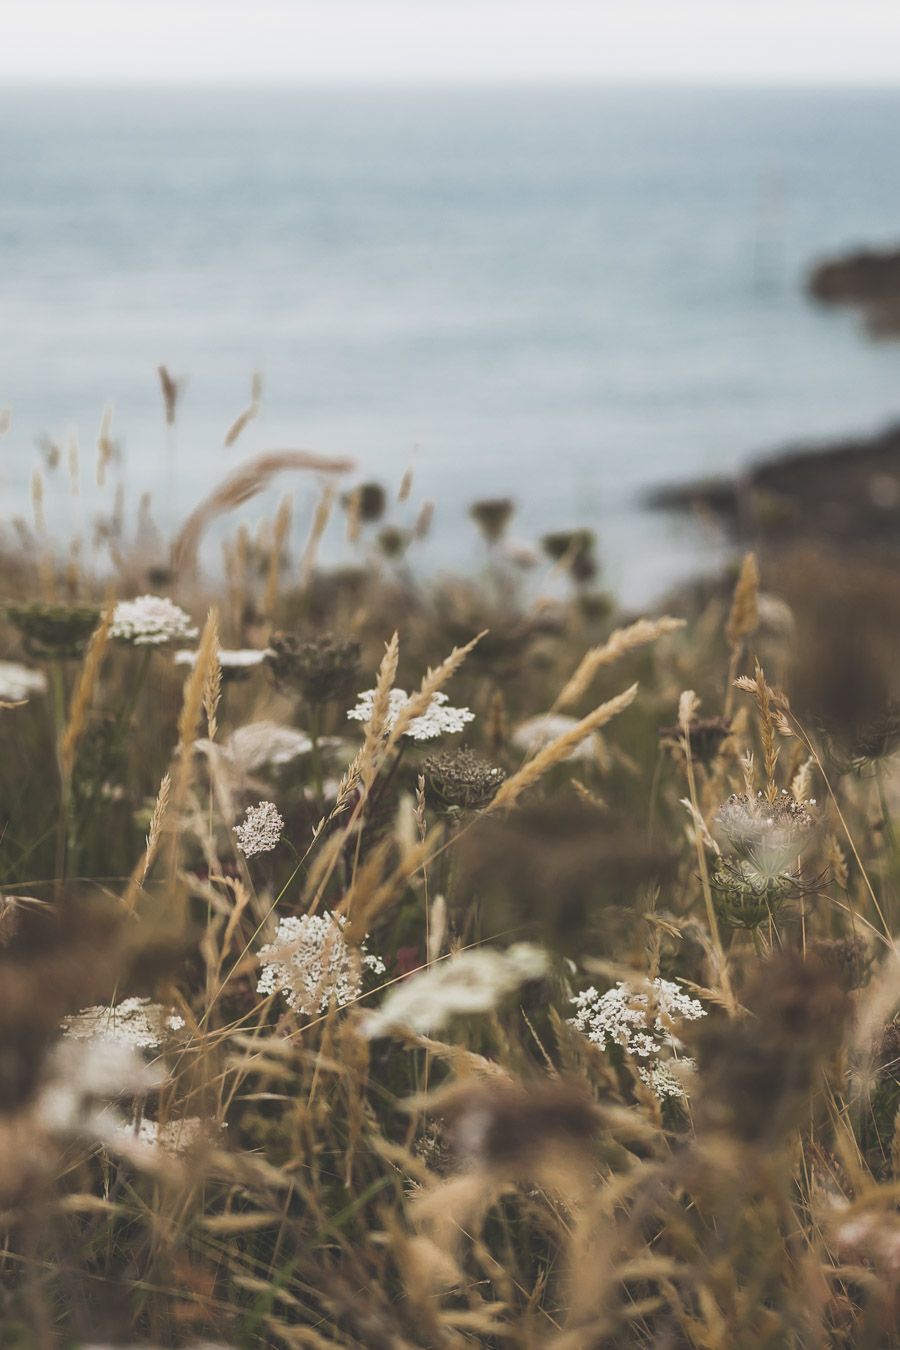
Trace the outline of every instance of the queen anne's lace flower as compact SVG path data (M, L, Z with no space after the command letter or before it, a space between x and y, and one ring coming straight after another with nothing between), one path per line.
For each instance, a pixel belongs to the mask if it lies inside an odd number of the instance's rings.
M799 803L783 789L772 802L760 791L755 796L734 793L715 815L714 820L736 853L746 859L763 877L774 878L793 865L808 842L815 823L808 807L816 805L814 801Z
M65 1019L62 1025L64 1036L76 1040L105 1040L138 1049L156 1049L165 1041L169 1033L184 1027L184 1019L171 1010L146 998L133 997L111 1006L95 1005Z
M672 1029L680 1022L706 1016L701 1003L689 997L677 984L659 978L648 982L643 991L621 981L601 996L593 986L572 998L577 1011L569 1023L602 1049L617 1044L636 1060L639 1077L659 1097L684 1098L684 1088L671 1069L671 1062L676 1059L680 1065L689 1069L696 1068L693 1060L678 1053L684 1048Z
M233 732L226 742L225 748L236 765L245 772L254 772L266 766L280 767L312 751L312 742L305 732L265 719L246 724ZM328 739L320 738L320 747Z
M116 604L109 636L136 645L162 645L175 641L189 640L198 636L198 630L192 623L188 614L168 598L149 594L127 601L122 601Z
M255 806L247 809L244 821L235 827L234 832L238 847L243 854L248 857L273 850L278 844L283 832L285 823L275 804L269 801L261 801Z
M25 702L32 693L46 693L47 679L43 672L14 662L0 661L0 702Z
M269 654L267 649L220 649L218 651L218 658L223 674L245 672L261 665ZM198 652L187 649L182 649L175 652L174 660L176 665L195 666Z
M459 952L402 981L394 987L379 1009L367 1015L362 1024L363 1034L371 1038L380 1037L397 1028L409 1028L422 1033L434 1032L446 1024L452 1016L489 1011L526 981L542 978L548 971L548 957L540 947L520 942L505 950L482 947Z
M474 720L475 715L469 708L448 706L448 696L442 692L436 692L426 712L412 720L403 734L417 741L428 741L445 734L453 734L461 732L466 724ZM358 705L347 712L347 718L365 723L371 719L376 690L371 689L360 693ZM386 725L389 730L394 726L400 713L410 701L410 697L403 689L393 689L390 693Z
M572 730L577 724L578 719L564 714L548 714L534 717L520 724L515 730L512 737L513 744L518 748L530 754L535 754L551 742ZM596 746L595 735L591 733L578 742L566 758L570 760L579 760L592 761L596 754Z
M386 972L382 959L369 953L364 942L357 950L350 949L341 934L347 921L345 916L325 913L320 915L289 916L280 920L275 942L260 949L261 970L257 991L268 996L281 991L290 1007L307 1016L323 1012L332 1004L342 1007L356 999L361 991L364 968L378 974Z

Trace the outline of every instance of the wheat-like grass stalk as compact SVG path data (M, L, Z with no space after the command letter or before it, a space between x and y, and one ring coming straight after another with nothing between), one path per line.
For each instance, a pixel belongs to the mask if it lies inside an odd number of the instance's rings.
M280 501L274 524L268 567L267 581L263 606L263 614L270 619L274 616L278 595L282 553L290 531L293 512L293 500L291 495L287 495Z
M206 717L208 739L214 740L218 730L217 714L222 692L222 675L217 611L210 611L210 621L213 625L213 631L210 640L210 651L203 691L203 706Z
M316 507L301 562L300 573L301 590L307 590L314 570L320 544L332 512L337 490L332 482L326 484Z
M44 505L44 475L40 469L35 469L32 475L31 486L31 495L32 509L35 528L38 534L46 534L46 519Z
M358 775L368 794L376 776L381 757L380 753L386 734L390 695L396 676L399 659L399 637L396 630L385 649L378 673L370 718L364 727L364 741L358 767Z
M145 843L145 850L141 866L141 884L145 881L150 868L158 851L161 833L168 809L171 786L171 775L167 772L162 778L151 818L148 832Z
M555 701L552 711L575 704L586 692L599 670L617 661L627 654L685 626L685 620L668 616L663 616L655 620L641 619L625 627L616 629L604 643L588 650Z
M211 608L202 633L194 665L184 685L183 700L178 719L177 767L174 781L173 806L181 806L193 775L193 746L210 676L211 670L218 660L218 619L216 610Z
M110 605L103 615L100 623L92 636L79 676L71 702L68 720L60 745L60 763L63 776L66 781L70 780L80 739L86 725L90 705L108 640L114 610Z
M491 802L485 809L485 813L513 805L522 793L537 782L548 770L565 760L574 749L588 736L598 730L631 705L637 693L639 684L635 683L620 694L600 705L569 729L548 743L516 773L505 781Z

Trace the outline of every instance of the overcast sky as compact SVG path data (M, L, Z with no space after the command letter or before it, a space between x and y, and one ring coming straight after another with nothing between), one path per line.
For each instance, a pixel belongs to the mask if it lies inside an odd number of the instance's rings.
M469 79L480 80L553 78L743 80L866 83L900 81L900 0L0 0L0 81L77 81L216 82Z

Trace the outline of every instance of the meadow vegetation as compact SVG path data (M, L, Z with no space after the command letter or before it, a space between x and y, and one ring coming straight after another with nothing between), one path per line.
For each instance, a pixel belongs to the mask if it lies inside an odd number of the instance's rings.
M473 504L468 575L440 579L420 574L416 553L431 512L413 507L414 485L354 484L344 465L296 455L256 459L215 490L166 549L144 503L132 534L119 504L80 551L61 545L43 521L44 479L35 479L34 523L13 522L5 537L0 634L0 1346L299 1347L550 1347L554 1350L894 1346L900 1334L898 840L897 585L880 564L799 549L682 590L658 614L623 614L598 583L593 536L579 527L525 548L511 542L512 502ZM227 533L220 566L200 563L209 529L285 470L314 476L322 495L301 535L287 496L271 521ZM322 564L319 543L337 519L345 535L341 560Z

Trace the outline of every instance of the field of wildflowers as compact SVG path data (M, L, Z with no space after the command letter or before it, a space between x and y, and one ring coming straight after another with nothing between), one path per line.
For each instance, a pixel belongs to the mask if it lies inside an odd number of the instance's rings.
M162 556L115 520L98 533L104 566L55 546L38 516L4 552L0 630L0 1344L4 1347L550 1347L554 1350L894 1346L900 1337L900 1024L897 657L896 588L878 563L791 553L684 590L659 615L623 615L599 586L590 532L555 533L530 550L508 542L512 502L475 502L470 527L482 554L471 575L438 580L418 574L415 549L431 513L410 517L407 482L395 502L378 483L335 490L333 466L265 456L213 492ZM195 566L202 534L275 471L320 471L323 496L297 556L287 497L272 522L227 537L219 583ZM318 543L335 512L346 521L346 557L325 568Z

